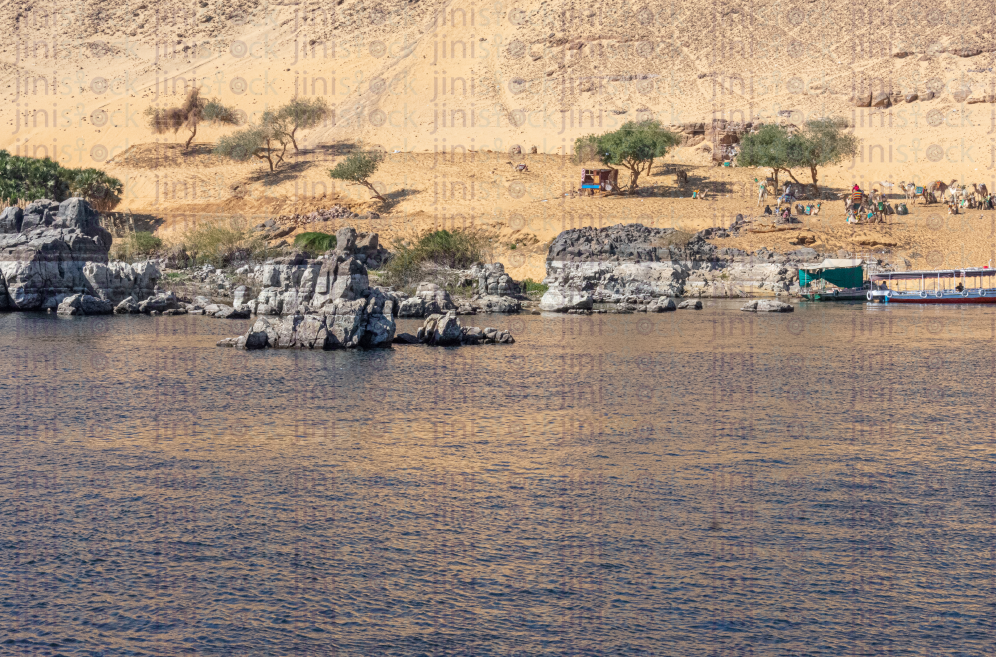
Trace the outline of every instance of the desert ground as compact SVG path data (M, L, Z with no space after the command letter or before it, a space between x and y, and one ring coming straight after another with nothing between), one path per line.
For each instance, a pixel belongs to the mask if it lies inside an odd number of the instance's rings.
M629 119L656 118L666 125L721 119L801 124L814 116L846 116L863 143L859 158L820 171L820 186L841 195L855 183L869 190L885 182L945 180L996 188L996 113L992 41L983 5L970 3L926 19L910 2L874 9L858 3L664 3L606 8L533 0L512 5L424 0L391 6L350 0L333 5L200 2L190 3L15 3L0 10L0 21L17 36L0 47L4 100L0 114L6 126L0 145L13 154L53 157L66 166L97 166L126 183L120 210L144 218L164 237L186 223L239 215L249 221L339 204L381 216L356 227L376 230L389 240L432 227L474 227L491 231L496 256L518 277L542 277L546 244L565 227L635 222L689 230L728 225L736 214L757 215L755 180L769 171L713 166L705 146L678 148L641 181L640 194L605 198L572 197L581 169L570 156L576 137L613 129ZM841 201L835 199L797 230L744 236L716 242L742 248L792 248L801 235L826 252L874 253L912 267L979 265L996 258L996 212L974 212L951 217L943 206L911 206L911 215L891 218L888 226L847 226ZM155 136L141 116L146 107L176 105L192 84L254 119L295 96L323 95L335 109L335 119L304 134L300 149L271 175L265 162L238 163L211 154L213 143L233 128L201 126L190 149L181 148L187 134ZM389 154L374 179L387 203L374 202L366 189L330 181L327 170L355 149L380 149ZM876 90L902 94L934 92L937 97L880 108L857 108L851 97ZM679 186L669 166L677 163L690 173L689 183ZM694 189L705 191L705 199L690 199Z

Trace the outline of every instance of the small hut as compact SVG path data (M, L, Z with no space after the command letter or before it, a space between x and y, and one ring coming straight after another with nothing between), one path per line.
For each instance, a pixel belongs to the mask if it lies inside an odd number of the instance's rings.
M618 169L608 168L604 169L582 169L581 194L592 196L597 192L606 193L613 193L619 191L618 178Z

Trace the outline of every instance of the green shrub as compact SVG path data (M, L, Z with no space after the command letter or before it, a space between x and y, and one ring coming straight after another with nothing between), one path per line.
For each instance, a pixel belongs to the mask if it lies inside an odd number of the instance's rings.
M209 263L221 268L236 262L260 260L268 256L270 250L264 238L250 229L245 219L231 218L232 219L198 223L183 232L174 241L174 246L182 246L195 264Z
M529 277L521 282L526 294L533 293L544 294L549 288L549 286L536 282Z
M159 250L163 246L163 241L150 232L139 231L129 234L122 239L116 239L112 245L114 259L129 261L141 258L147 258Z
M30 202L42 198L60 202L72 196L84 197L96 210L105 212L114 208L119 203L123 187L122 182L97 169L72 169L63 167L49 158L40 159L10 155L6 150L0 150L0 200L13 204L21 200Z
M424 232L412 242L397 242L393 244L394 254L385 267L385 278L388 284L404 288L420 282L426 271L434 266L463 269L482 262L487 240L474 232L437 230Z
M294 240L294 246L314 256L322 254L336 247L337 240L335 235L319 232L306 232L296 236Z

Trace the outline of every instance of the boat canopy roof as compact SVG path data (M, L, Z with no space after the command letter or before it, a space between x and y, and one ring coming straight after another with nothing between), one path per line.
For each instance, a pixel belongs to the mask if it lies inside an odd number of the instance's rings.
M895 272L885 272L873 274L869 277L872 281L925 279L974 277L979 276L985 277L992 276L996 276L996 269L981 267L974 268L953 269L941 270L926 270Z
M857 259L838 259L824 259L823 263L813 264L806 264L799 267L799 269L810 271L826 269L849 268L862 266L863 260L859 258Z

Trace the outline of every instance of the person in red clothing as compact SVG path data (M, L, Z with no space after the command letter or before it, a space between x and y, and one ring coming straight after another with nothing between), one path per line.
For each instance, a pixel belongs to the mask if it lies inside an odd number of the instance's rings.
M856 212L861 205L863 201L863 194L858 185L856 183L852 189L851 200L852 207Z

